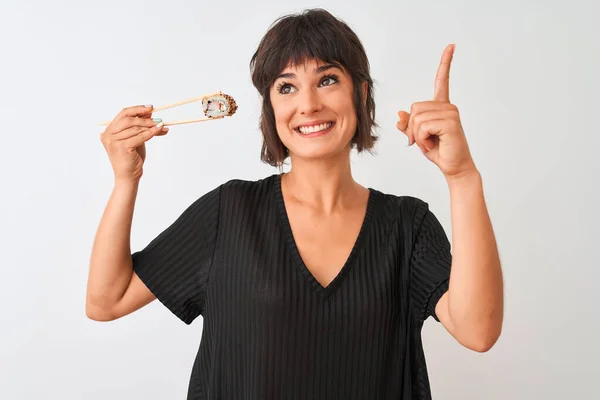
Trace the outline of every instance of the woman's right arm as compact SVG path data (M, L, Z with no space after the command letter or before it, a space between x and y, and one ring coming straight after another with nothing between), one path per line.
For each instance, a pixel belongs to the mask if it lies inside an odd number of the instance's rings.
M135 204L145 156L145 142L153 137L166 134L167 130L158 122L151 119L151 107L139 106L123 109L100 137L108 155L115 175L115 184L97 230L91 254L86 295L86 315L91 319L99 321L110 321L131 313L153 301L155 297L151 292L133 271L130 244L131 228Z

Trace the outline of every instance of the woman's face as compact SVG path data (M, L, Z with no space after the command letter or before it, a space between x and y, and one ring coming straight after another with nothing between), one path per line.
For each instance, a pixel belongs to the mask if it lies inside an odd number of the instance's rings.
M309 60L304 64L285 68L275 81L270 90L271 103L273 107L278 134L282 142L289 150L291 156L306 159L323 159L338 155L342 152L349 153L351 140L356 130L357 124L356 112L353 101L353 84L351 76L345 71L334 65L324 63L317 60Z

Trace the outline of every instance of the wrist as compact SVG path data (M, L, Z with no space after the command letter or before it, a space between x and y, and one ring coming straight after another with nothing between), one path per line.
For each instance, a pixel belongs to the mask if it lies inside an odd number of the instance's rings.
M114 183L114 189L117 190L126 190L124 191L132 190L136 190L139 186L139 179L127 179L115 178Z
M446 176L446 180L448 185L451 189L456 187L477 185L481 185L481 173L474 166L461 172L450 176Z

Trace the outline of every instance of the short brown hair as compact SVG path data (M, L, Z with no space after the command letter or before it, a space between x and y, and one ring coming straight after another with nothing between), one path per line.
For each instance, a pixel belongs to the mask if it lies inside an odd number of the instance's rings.
M363 46L358 37L347 24L323 9L310 9L297 14L286 15L276 20L262 39L250 62L250 67L253 83L263 99L259 126L263 136L261 160L273 166L281 166L290 153L281 141L277 133L274 111L270 99L270 89L276 78L288 64L299 65L311 58L342 66L351 76L354 88L354 104L357 114L357 128L350 144L360 152L372 149L377 139L372 130L378 126L375 121L375 107L373 95L373 81L370 75L370 65ZM367 82L366 100L363 97L362 82Z

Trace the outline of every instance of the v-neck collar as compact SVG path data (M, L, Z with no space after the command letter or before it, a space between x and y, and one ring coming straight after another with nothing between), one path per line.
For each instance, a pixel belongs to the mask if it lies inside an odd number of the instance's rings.
M369 196L366 210L360 230L351 251L344 264L335 277L326 287L319 282L305 264L301 256L293 235L282 192L281 181L281 174L274 175L274 190L280 221L286 237L288 248L291 253L295 266L312 286L314 290L325 298L331 295L342 282L354 264L355 260L363 246L363 243L370 227L376 203L378 191L368 187L369 192Z

